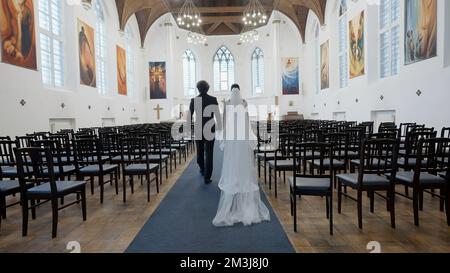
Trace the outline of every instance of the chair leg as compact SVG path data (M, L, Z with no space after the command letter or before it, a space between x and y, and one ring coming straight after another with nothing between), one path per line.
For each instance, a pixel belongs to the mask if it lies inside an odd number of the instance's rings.
M167 162L168 164L167 160L165 163L165 167L166 181L168 178L168 169ZM161 182L162 184L162 181Z
M123 203L126 203L126 177L123 173L122 175L123 187Z
M159 180L159 176L158 171L157 169L155 174L156 178L156 185L158 195L160 191L159 189L159 185L160 183ZM150 173L149 175L149 180L150 178Z
M407 186L405 186L405 195L408 196L409 196L409 187Z
M294 232L297 232L297 205L295 193L294 192L293 205L293 210L294 226Z
M148 174L146 175L147 185L147 201L150 202L150 175Z
M100 174L99 178L100 190L100 203L103 204L104 198L104 179L103 174Z
M445 200L445 207L447 222L448 226L450 226L450 189L449 187L446 191Z
M368 191L370 200L370 212L373 213L374 213L374 191Z
M269 190L271 190L272 178L272 169L269 165ZM275 171L275 178L276 176L276 169Z
M86 191L84 188L81 193L82 203L82 211L83 221L86 221L87 220L87 216L86 201L87 203L86 198Z
M329 217L330 223L330 235L333 235L333 194L331 193L329 197L329 201L330 205L329 209L329 213L330 219Z
M52 199L51 203L52 207L52 238L56 238L57 234L58 218L58 203L57 199Z
M341 214L342 200L342 185L340 181L338 179L338 187L337 185L338 192L337 197L338 195L338 213Z
M419 226L419 194L418 192L419 190L415 188L413 188L413 204L414 220L414 224L417 226Z
M293 202L292 189L290 189L290 209L291 215L293 218ZM294 197L295 199L295 196Z
M134 194L134 179L133 175L130 175L130 179L131 193Z
M330 206L328 196L326 196L326 217L328 220L330 216L329 213L329 208Z
M35 220L36 218L36 208L35 206L36 202L35 200L31 200L30 202L31 204L32 220Z
M28 204L28 200L24 199L22 203L22 236L27 236L28 226L28 215L29 211Z
M0 195L0 204L1 212L1 216L0 218L6 219L6 197L2 195L1 197Z
M267 163L265 158L263 162L264 162L263 170L264 168L264 181L266 184L267 180Z
M277 184L278 180L277 182L278 179L276 175L275 175L274 180L275 195L275 198L277 198ZM276 168L275 170L275 174L276 174Z
M358 189L357 198L357 206L358 222L358 226L361 230L362 228L362 191Z
M91 195L94 195L94 177L90 177L91 187Z
M387 193L390 205L389 208L391 219L391 227L394 228L396 227L395 220L395 189L393 186Z
M259 158L259 156L257 162L258 160L258 177L261 178L261 163L260 165L261 161Z

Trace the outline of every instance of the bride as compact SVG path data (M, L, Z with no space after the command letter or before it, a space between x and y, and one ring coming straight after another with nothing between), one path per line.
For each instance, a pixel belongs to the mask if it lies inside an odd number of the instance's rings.
M224 124L223 139L220 146L223 151L223 162L219 184L221 191L221 195L218 208L217 213L213 221L213 226L232 226L237 223L241 223L247 226L270 220L269 210L261 200L256 170L254 165L253 152L256 142L256 138L251 129L247 108L247 102L242 99L239 86L235 84L232 87L230 99L224 104Z

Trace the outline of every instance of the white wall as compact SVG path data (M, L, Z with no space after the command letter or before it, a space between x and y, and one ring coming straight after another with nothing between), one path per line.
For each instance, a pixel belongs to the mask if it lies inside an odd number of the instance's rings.
M288 111L300 111L302 103L301 96L281 96L281 74L279 70L281 57L299 57L301 63L302 55L302 42L298 31L291 21L287 17L275 11L267 26L258 29L260 40L254 43L238 45L240 35L212 36L207 36L207 46L187 44L187 31L182 30L177 27L171 15L167 14L159 19L150 29L145 42L146 60L151 61L166 61L167 68L168 100L152 100L148 102L149 115L151 120L156 120L156 113L153 109L159 104L164 109L161 114L161 120L174 119L179 111L178 104L183 104L186 111L191 99L184 96L183 85L183 72L182 55L186 49L190 49L195 55L197 63L197 80L207 80L211 86L210 94L217 97L220 101L224 98L228 97L228 93L216 93L213 89L213 58L217 50L223 45L231 51L235 59L235 80L241 87L244 96L251 104L262 105L274 105L275 96L280 96L281 116ZM261 48L264 54L265 78L265 89L263 95L253 96L251 88L251 55L256 46ZM278 26L272 22L277 19L282 20ZM294 105L289 107L289 101L293 101ZM148 73L148 64L146 73Z
M9 135L14 136L36 131L50 131L49 119L60 118L75 118L77 127L101 126L101 118L115 118L116 125L131 124L131 117L139 117L140 122L148 122L146 105L144 101L143 79L141 73L136 73L135 86L137 99L133 100L127 97L117 95L117 83L116 48L117 44L125 48L125 38L119 34L118 18L114 1L105 0L107 35L107 52L108 58L107 65L108 97L99 96L97 89L81 86L79 76L77 33L77 17L95 28L95 12L93 8L89 11L85 11L81 6L70 6L64 3L64 44L65 54L64 58L66 87L60 89L56 89L44 87L41 80L40 65L39 37L37 34L38 71L29 70L3 63L0 63L0 135ZM136 20L134 16L130 21L134 36L135 72L142 66L141 62L143 52L139 48L140 42ZM34 1L35 5L36 26L39 26L38 9L37 5L38 1ZM21 106L19 102L24 99L27 105ZM63 102L66 108L60 107ZM91 110L87 109L90 104Z
M346 120L364 121L371 119L371 111L378 110L396 110L396 122L413 122L422 123L438 128L450 125L450 109L448 105L450 98L450 73L448 57L450 53L450 28L448 24L450 7L450 1L438 0L438 38L437 57L418 63L405 66L404 61L403 39L404 19L404 1L400 1L402 6L401 15L401 35L400 39L401 63L399 75L385 79L379 79L379 42L378 19L378 6L370 3L378 2L362 0L357 2L349 1L348 18L350 20L361 11L365 9L366 27L365 37L366 51L366 75L349 81L349 87L339 89L338 50L338 1L328 1L326 16L326 26L320 30L320 44L330 39L330 89L323 90L317 96L314 89L314 58L306 58L304 66L309 68L306 74L304 96L304 109L306 117L311 117L313 113L319 113L319 119L333 119L333 112L346 112ZM307 35L304 56L313 56L314 48L313 41ZM311 33L315 16L309 15L307 33ZM417 90L421 90L422 94L419 98L416 94ZM383 96L383 101L379 98Z

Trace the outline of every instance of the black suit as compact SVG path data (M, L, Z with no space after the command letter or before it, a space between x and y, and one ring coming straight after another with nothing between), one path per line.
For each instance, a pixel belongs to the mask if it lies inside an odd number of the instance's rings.
M205 181L209 181L211 179L213 168L213 156L216 124L214 119L216 119L218 124L219 129L221 129L221 121L217 98L211 96L207 94L202 94L192 99L190 105L190 121L192 121L192 117L195 112L196 116L196 119L194 127L194 136L196 141L197 151L197 162L201 170L204 174ZM204 161L206 156L206 162Z

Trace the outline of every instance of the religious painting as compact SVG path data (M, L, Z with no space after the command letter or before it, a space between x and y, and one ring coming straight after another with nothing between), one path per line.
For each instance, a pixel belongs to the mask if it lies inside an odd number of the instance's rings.
M349 22L349 38L350 60L349 64L350 74L350 79L355 78L361 76L365 74L365 42L364 38L365 34L364 17L364 10L359 15Z
M34 3L34 0L2 0L0 3L0 37L2 62L29 69L37 70L36 47Z
M77 28L79 48L80 84L96 88L96 69L95 56L94 29L82 21L78 19L78 28Z
M299 93L299 63L298 58L282 58L282 87L283 95L298 95Z
M166 80L166 63L164 62L150 62L149 65L150 88L150 99L167 99Z
M432 58L437 56L437 0L405 0L405 63L406 65Z
M119 95L127 95L127 79L126 60L126 53L125 49L121 48L122 47L117 46L117 73L118 87L118 91Z
M322 90L330 88L329 87L329 40L321 45L321 88Z

